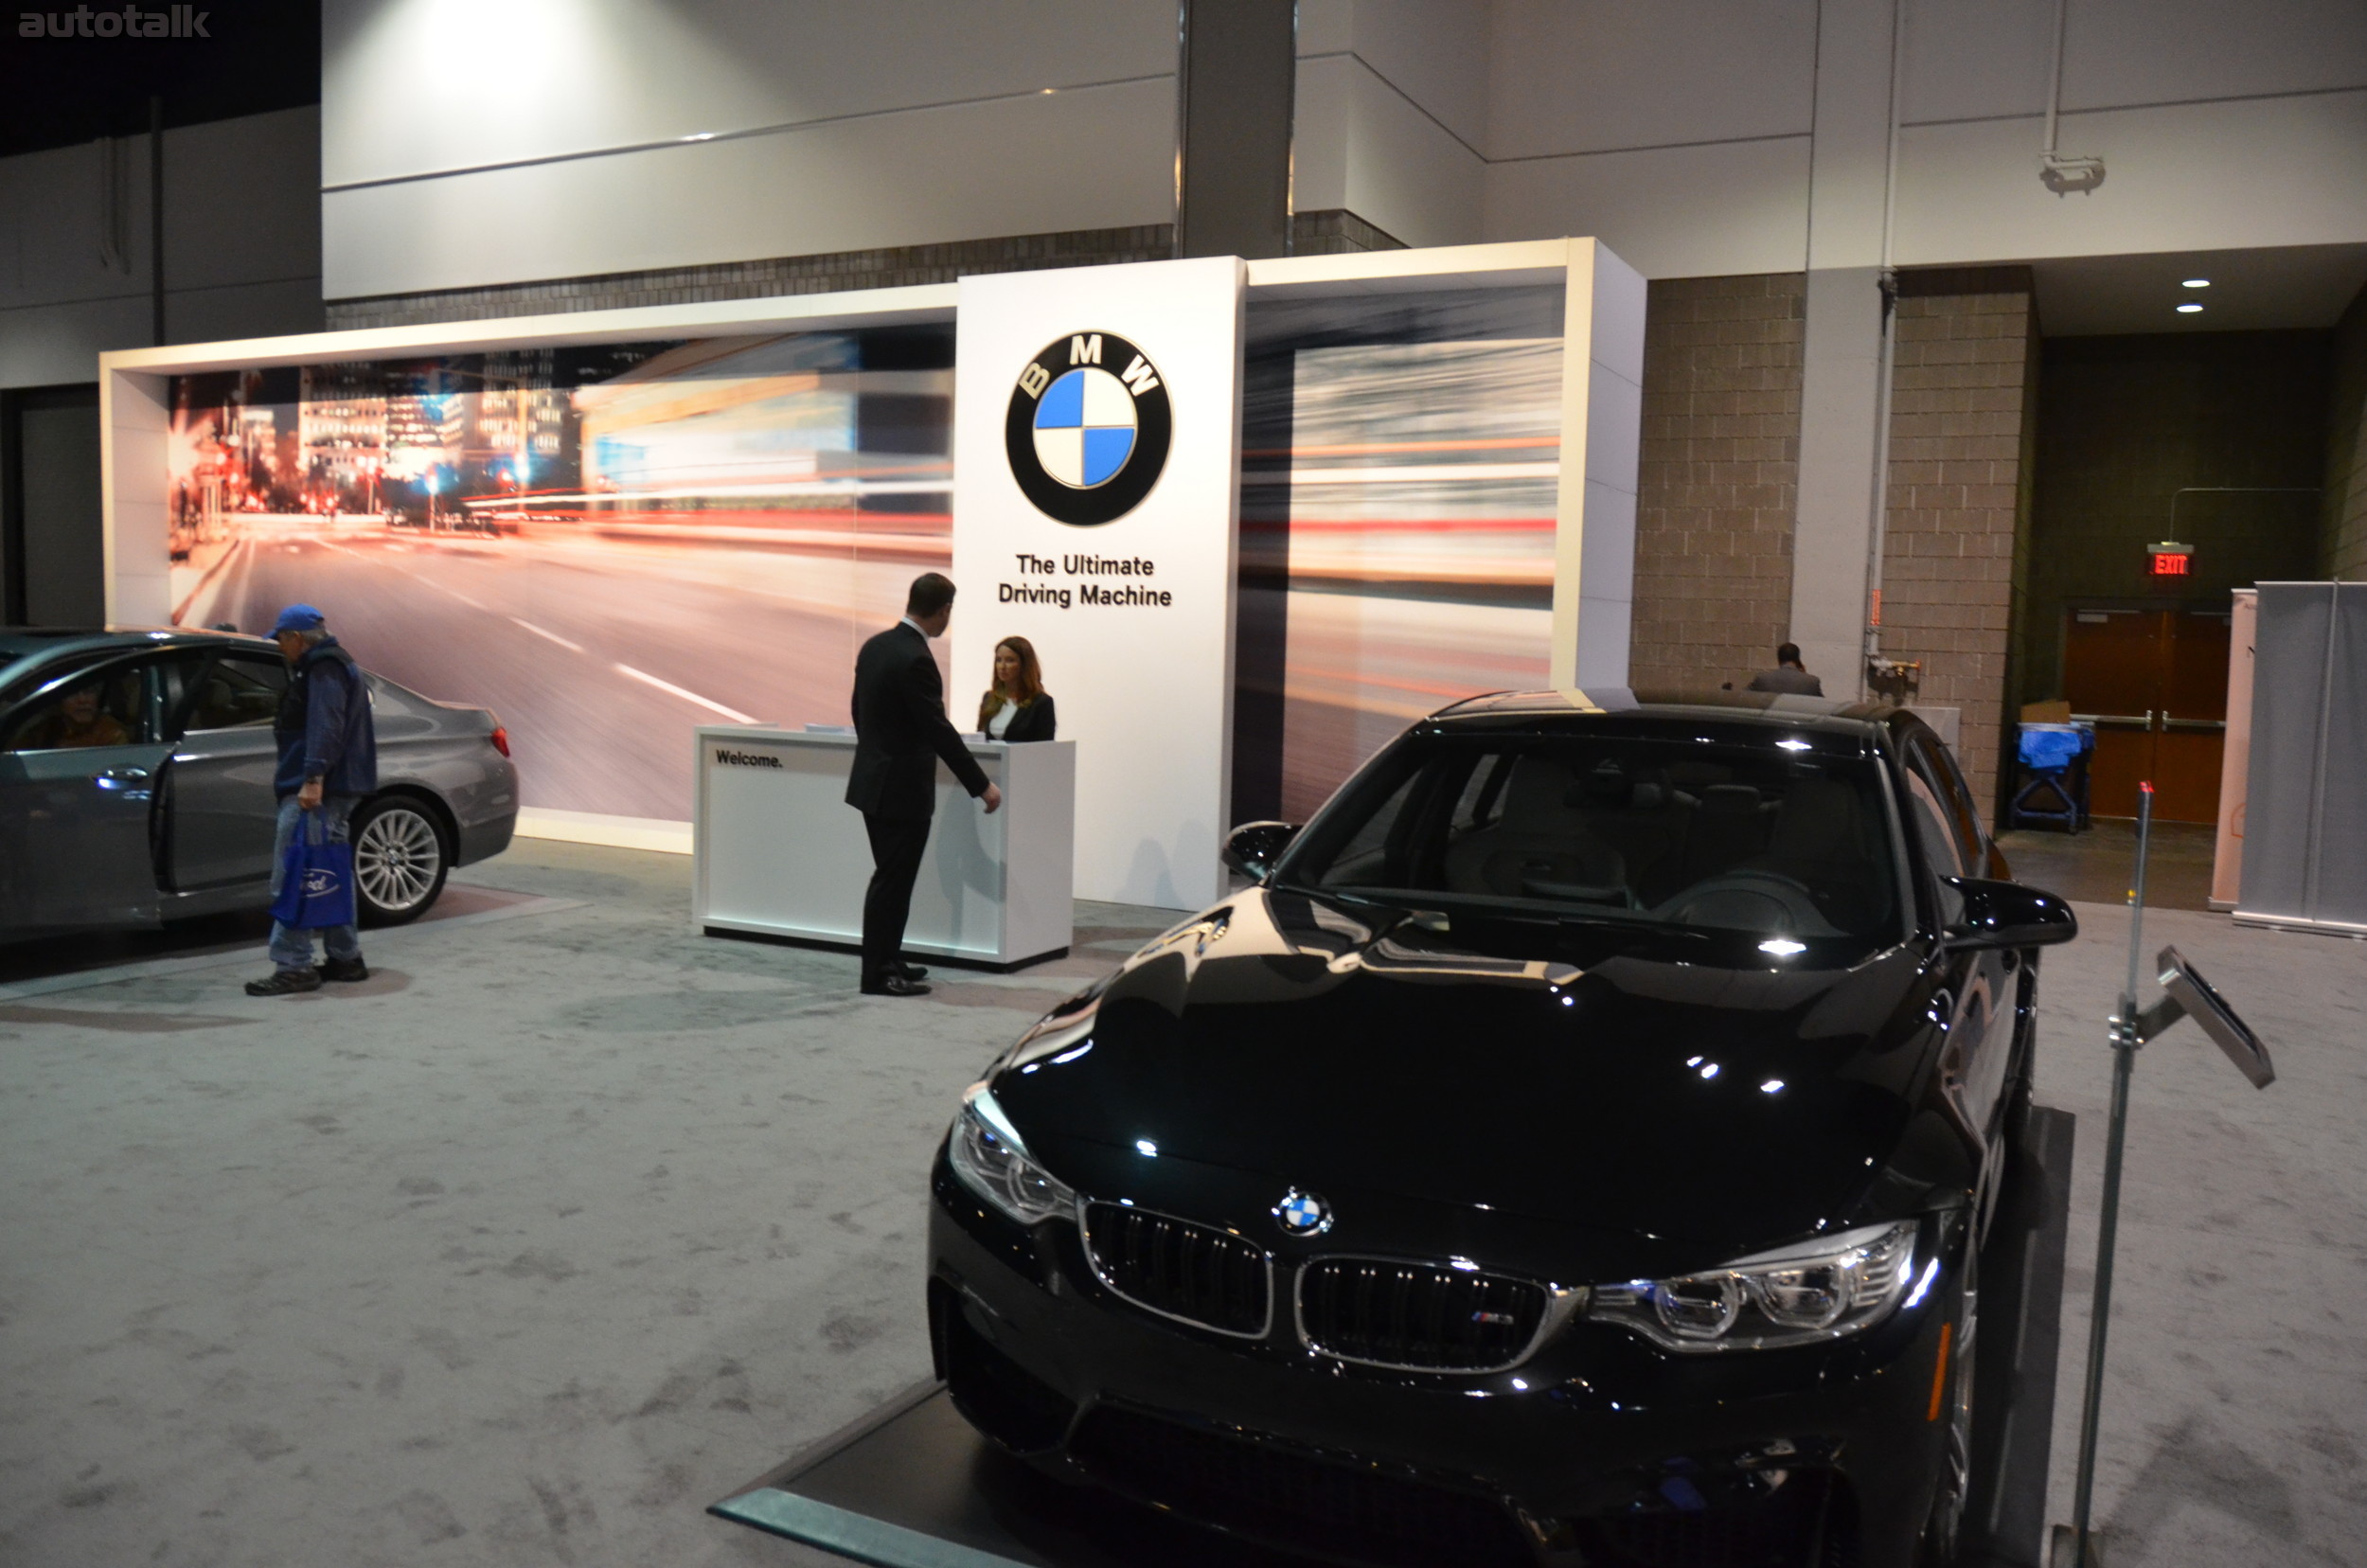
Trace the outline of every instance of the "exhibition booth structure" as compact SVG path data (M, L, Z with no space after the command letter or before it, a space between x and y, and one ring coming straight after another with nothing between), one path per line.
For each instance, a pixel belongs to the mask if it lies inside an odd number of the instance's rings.
M434 698L492 707L517 748L527 833L689 850L695 818L773 809L720 780L703 724L751 752L769 729L783 758L830 753L805 726L845 724L855 650L897 618L913 576L946 570L961 592L939 655L955 728L970 731L1000 640L1029 639L1074 753L1074 895L1183 909L1220 895L1219 840L1237 820L1304 816L1408 721L1479 691L1627 684L1645 309L1643 278L1593 240L1255 260L1220 258L976 276L953 284L343 332L108 353L101 362L105 532L112 621L262 630L284 602L314 602L363 664ZM706 914L835 930L822 908L734 904L731 851L702 861ZM947 924L943 950L1025 956L1034 916L1010 908L995 936ZM851 811L783 797L814 833L858 843ZM964 888L976 870L949 844L932 849Z

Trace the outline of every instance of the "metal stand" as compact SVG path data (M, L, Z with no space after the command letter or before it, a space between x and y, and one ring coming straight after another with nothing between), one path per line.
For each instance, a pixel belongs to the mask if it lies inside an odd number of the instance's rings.
M2109 1326L2114 1256L2129 1093L2135 1054L2142 1044L2137 1025L2137 995L2142 961L2142 931L2153 790L2147 781L2141 788L2127 972L2118 1009L2109 1025L2114 1060L2094 1287L2074 1497L2073 1532L2073 1568L2088 1568L2101 1559L2091 1536L2091 1522L2103 1375Z
M2144 909L2153 785L2144 782L2141 791L2127 981L2109 1027L2114 1062L2073 1523L2054 1529L2049 1568L2101 1568L2104 1532L2091 1527L2092 1496L2130 1086L2136 1051L2181 1019L2192 1017L2255 1087L2265 1089L2276 1077L2265 1046L2174 947L2165 947L2158 956L2159 984L2166 994L2148 1008L2139 1009Z

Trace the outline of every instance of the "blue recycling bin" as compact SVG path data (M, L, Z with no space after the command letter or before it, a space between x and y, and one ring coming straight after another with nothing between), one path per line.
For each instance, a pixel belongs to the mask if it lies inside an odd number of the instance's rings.
M2009 826L2045 826L2074 833L2089 826L2090 760L2094 743L2092 726L2073 723L2021 722L2019 727L2018 761L2021 782L2008 808Z

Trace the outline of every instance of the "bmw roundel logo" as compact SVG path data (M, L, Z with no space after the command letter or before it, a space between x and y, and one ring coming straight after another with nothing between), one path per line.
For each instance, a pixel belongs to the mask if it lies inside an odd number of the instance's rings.
M1146 498L1161 475L1172 439L1172 414L1165 381L1147 356L1126 339L1108 332L1079 332L1051 342L1021 369L1006 412L1006 454L1014 478L1032 504L1058 522L1077 526L1097 526L1126 515Z
M1333 1217L1330 1205L1322 1197L1292 1187L1272 1211L1286 1233L1298 1237L1321 1236L1331 1227Z

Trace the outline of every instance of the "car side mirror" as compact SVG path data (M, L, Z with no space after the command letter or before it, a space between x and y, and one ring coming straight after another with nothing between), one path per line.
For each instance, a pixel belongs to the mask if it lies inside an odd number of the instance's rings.
M2055 896L2016 882L1946 876L1942 880L1959 894L1963 907L1943 934L1946 947L1958 951L2027 948L2063 943L2077 937L2077 918L2068 902Z
M1299 825L1273 821L1261 821L1240 825L1231 831L1221 853L1222 862L1231 868L1261 883L1272 873L1282 853L1300 829Z

